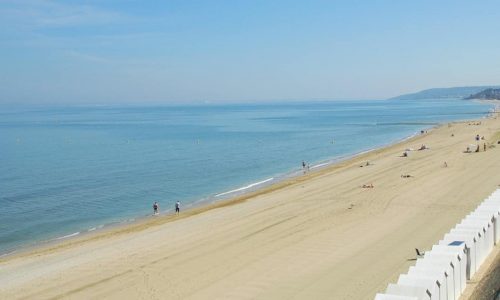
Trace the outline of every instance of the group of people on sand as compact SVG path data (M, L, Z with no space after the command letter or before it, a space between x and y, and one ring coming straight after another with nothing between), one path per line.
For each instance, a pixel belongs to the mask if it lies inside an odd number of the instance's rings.
M154 212L153 215L158 215L159 213L159 204L158 202L154 202L153 207ZM175 213L178 215L180 212L180 201L177 201L175 204Z
M414 151L414 149L412 148L409 148L405 149L405 150L400 157L408 157L410 151ZM423 144L416 150L418 151L427 150L431 149L429 147L424 144Z
M469 127L471 125L475 125L476 126L481 125L481 122L471 122L473 123L468 123Z
M478 145L469 145L464 152L467 153L471 153L475 152L476 153L480 152L480 143L476 144ZM482 140L486 140L484 136L480 137L480 136L478 133L475 137L475 141L478 142ZM486 143L483 143L483 151L484 153L487 149L487 147Z
M480 143L476 144L478 145L472 145L468 146L465 152L468 153L476 152L480 152ZM409 148L402 153L401 157L408 157L409 153L409 151L413 151L413 149ZM478 134L475 137L475 141L478 142L482 140L485 140L485 137ZM374 187L372 183L368 184L364 184L363 183L362 188L372 188ZM420 148L417 150L426 150L431 148L427 147L425 144L422 144ZM401 178L409 178L413 177L412 175L408 174L403 174L402 173ZM483 149L484 153L487 149L487 147L486 143L483 143ZM443 163L443 167L446 168L448 167L448 163L446 161ZM471 124L469 122L469 125L481 125L480 121L479 123L475 123ZM451 133L451 137L454 137L456 135L452 134ZM421 131L422 134L426 133L425 131ZM366 166L370 165L367 161ZM475 149L474 149L470 146L474 146ZM361 168L364 165L360 165ZM500 144L500 140L498 143Z

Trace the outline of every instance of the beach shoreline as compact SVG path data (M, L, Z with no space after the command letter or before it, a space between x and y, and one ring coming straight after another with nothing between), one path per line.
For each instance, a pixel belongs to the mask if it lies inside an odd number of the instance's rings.
M329 298L321 290L341 298L350 295L356 299L367 299L379 292L412 262L407 260L397 261L410 255L413 245L430 245L485 196L500 184L500 178L494 168L500 147L494 146L499 138L500 122L497 113L489 118L440 124L428 132L345 160L237 197L183 211L180 216L164 215L104 229L1 257L0 295L19 297L41 292L38 287L43 286L42 298L64 297L88 298L104 292L111 298L123 296L114 289L121 284L104 278L121 276L141 294L147 286L135 281L129 282L134 274L154 260L150 257L169 257L148 268L148 279L157 280L164 278L163 272L186 272L209 285L177 282L185 287L180 290L167 287L158 296L167 291L179 299L196 294L203 298L226 295L229 283L242 288L254 281L263 287L258 290L273 298L286 298L292 294L300 298ZM490 148L477 154L463 154L463 148L476 132L485 135ZM271 284L259 281L262 266L273 265ZM430 150L412 152L408 158L398 157L405 148L415 148L424 143L430 146ZM221 266L213 266L210 262L222 257L234 257L252 267L246 267L231 259L218 262ZM281 288L290 280L300 288L289 291ZM340 290L332 290L327 286L329 281L346 286ZM47 281L59 276L72 282L68 284ZM369 267L354 278L349 274L362 266ZM360 240L350 238L368 230L372 233ZM234 272L230 279L223 279L227 271L222 271L223 266ZM361 184L374 182L374 189L362 189ZM76 274L70 270L76 266L86 274ZM410 179L399 178L400 173L413 175ZM441 165L446 159L450 166L444 169ZM99 271L97 265L108 265L106 269ZM381 261L366 265L374 257ZM216 245L220 249L216 252L208 251ZM380 256L390 250L391 257ZM290 255L294 262L282 260ZM356 254L357 263L348 257ZM441 220L430 218L445 214ZM300 253L305 250L310 255L303 257ZM277 240L277 228L283 231ZM379 277L370 279L374 273L378 271ZM96 284L88 285L97 275ZM359 288L359 282L364 282L365 287ZM296 273L287 271L292 266ZM429 214L430 207L437 211ZM364 167L367 160L372 165ZM406 236L411 233L411 240Z
M281 187L280 183L285 183L298 177L302 177L310 173L321 171L332 168L336 165L364 155L368 155L375 151L381 151L385 149L411 140L421 135L421 132L416 131L412 134L373 148L358 151L353 153L321 160L313 162L306 174L303 169L293 169L285 173L277 174L273 177L255 182L243 187L236 187L229 191L223 191L197 200L184 205L183 212L198 211L204 211L213 207L217 207L218 202L224 202L241 201L241 198L249 198ZM97 225L91 228L84 228L77 232L73 232L60 236L23 245L17 248L8 250L4 252L0 251L0 262L13 256L27 254L48 248L58 247L61 244L66 243L80 242L81 239L85 240L95 238L101 234L108 234L115 231L125 230L129 226L143 226L143 224L148 222L157 223L155 220L159 218L172 217L175 213L173 208L156 215L152 214L140 215L135 216L121 220ZM426 124L429 126L422 129L427 133L449 123L474 121L472 120L460 120L451 122ZM484 101L485 104L493 105L492 102ZM488 118L487 114L482 118ZM280 187L273 187L278 184Z
M320 161L312 165L306 174L303 170L298 169L276 176L269 184L259 185L254 189L250 189L240 194L233 195L233 191L239 190L240 188L210 196L191 203L183 210L183 214L180 216L175 215L175 211L171 209L166 212L162 212L158 215L147 215L137 216L133 218L111 223L102 224L88 230L84 230L77 232L23 246L5 253L0 253L0 262L14 258L42 253L56 249L68 247L96 239L100 239L110 235L119 234L123 232L138 231L142 230L151 226L159 226L166 223L175 221L181 217L187 217L195 215L214 209L230 205L234 205L260 195L268 193L315 177L332 171L339 167L337 164L348 163L352 160L362 160L371 153L383 151L389 148L396 147L401 144L412 141L442 126L454 123L471 122L475 120L463 120L433 125L425 129L425 133L415 132L409 136L404 137L372 149L362 150L358 152L335 158ZM229 197L218 198L217 195L231 194ZM267 179L257 183L266 183Z
M161 214L173 213L173 200L180 200L184 209L206 205L216 201L225 200L283 181L295 176L302 176L302 171L299 166L302 159L311 164L311 170L326 167L357 155L403 141L422 130L426 130L449 118L453 119L467 117L467 110L452 108L450 113L437 111L434 117L418 119L409 118L406 122L385 123L383 114L380 120L371 119L367 122L352 123L356 126L380 126L380 129L366 131L375 133L366 137L372 142L356 142L351 145L343 130L337 134L335 127L331 127L335 141L324 136L314 139L321 142L310 142L314 149L324 150L298 151L293 142L290 149L282 149L291 153L295 151L294 156L276 161L266 161L266 154L239 160L245 162L252 161L243 172L236 174L237 180L228 180L214 173L225 174L224 168L220 169L213 164L208 168L197 170L211 175L199 183L193 181L197 175L184 174L178 178L189 175L185 181L176 178L176 159L170 160L156 171L161 176L151 176L154 172L145 170L143 180L125 175L117 181L132 180L138 184L134 187L113 185L116 181L110 177L102 177L101 171L92 176L86 176L84 181L75 179L74 184L65 178L63 183L56 176L47 182L40 179L39 189L49 187L54 190L47 192L41 191L40 203L48 203L39 209L30 211L30 215L25 215L21 218L13 217L18 205L6 209L7 216L6 229L0 236L5 242L0 247L0 258L6 254L35 248L41 245L54 244L54 240L68 240L72 235L81 236L108 228L129 224L150 217L151 213L150 206L154 200L160 202ZM31 197L38 195L35 189L26 200L22 194L32 190L8 179L4 182L8 187L5 198L14 197L15 201L32 201ZM56 213L62 216L61 226L54 227L55 222L36 212L44 209L54 209ZM97 182L110 187L106 194L97 189L95 196L88 193ZM487 114L487 109L477 103L473 105L474 116ZM127 162L115 161L113 167L116 172L122 172L127 166ZM20 222L23 218L36 220L43 225L44 229L31 226L31 222ZM400 134L376 133L385 128L392 128ZM63 187L71 183L73 191L61 193L59 187ZM241 163L233 158L227 161L223 160L226 165L235 163L237 168ZM29 174L18 174L18 179L31 178ZM196 167L189 167L189 174L197 174ZM427 107L433 104L409 105L413 107ZM144 172L139 168L135 168L130 174ZM59 202L63 209L50 207ZM208 184L213 188L202 188L203 192L196 191ZM176 181L181 181L174 186L169 186ZM110 202L109 198L116 198L115 202ZM464 103L456 107L467 107ZM455 107L453 103L444 106ZM173 161L173 167L166 167ZM221 161L212 157L211 161ZM192 192L189 186L195 186ZM67 140L58 141L65 144ZM15 147L26 148L25 145ZM255 169L251 164L257 164ZM180 168L181 173L186 168ZM263 159L261 163L259 156Z
M298 182L305 180L309 179L308 175L313 175L317 172L329 172L335 169L337 165L357 159L363 160L363 158L371 153L383 151L389 148L396 147L401 144L415 140L419 137L432 131L442 126L447 126L454 123L466 123L475 121L490 117L490 113L479 119L461 120L436 124L424 129L424 133L417 131L410 135L396 140L372 149L362 150L355 153L320 161L313 164L307 173L299 169L290 171L272 178L269 184L260 185L269 179L257 182L257 188L245 190L243 193L234 195L233 191L237 191L241 188L235 188L234 190L222 192L215 195L204 198L188 204L187 209L183 209L183 216L190 216L223 206L236 204L259 195L267 193L287 186L294 183L298 183L294 180L300 178ZM157 215L147 215L137 216L131 219L102 224L96 226L91 229L85 230L22 246L20 248L11 250L4 253L0 253L0 262L16 256L21 256L53 250L53 249L81 243L89 240L102 238L102 235L116 234L136 227L141 228L160 225L169 222L175 221L176 216L175 211L172 209ZM475 100L486 104L493 105L494 109L493 115L499 112L500 101L488 100ZM220 198L217 196L229 194L229 197L224 197ZM254 182L248 185L255 185Z

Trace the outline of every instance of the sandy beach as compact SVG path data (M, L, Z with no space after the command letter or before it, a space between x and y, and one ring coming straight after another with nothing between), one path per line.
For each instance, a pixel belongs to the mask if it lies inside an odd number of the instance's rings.
M428 249L468 213L500 185L500 121L499 116L475 121L446 124L401 143L358 156L328 168L286 181L242 197L184 212L179 216L164 216L78 238L0 259L0 299L319 299L371 299L415 263L415 248ZM463 153L468 145L477 143L474 138L478 134L486 139L480 140L480 153ZM401 157L404 150L412 148L407 157ZM423 143L431 149L417 151ZM372 183L374 188L362 188Z

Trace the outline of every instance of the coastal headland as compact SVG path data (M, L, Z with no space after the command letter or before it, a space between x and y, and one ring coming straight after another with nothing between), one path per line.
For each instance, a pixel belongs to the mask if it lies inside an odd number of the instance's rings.
M0 299L325 299L371 299L415 263L415 248L426 250L500 185L500 120L498 113L486 119L446 124L400 143L366 153L324 169L285 181L247 195L183 212L178 216L163 216L69 240L9 256L0 259ZM476 141L476 135L485 138ZM416 150L425 145L426 150Z

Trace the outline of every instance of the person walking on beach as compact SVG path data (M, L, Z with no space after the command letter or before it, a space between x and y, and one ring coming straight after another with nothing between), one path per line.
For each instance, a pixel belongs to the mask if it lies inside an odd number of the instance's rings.
M180 213L180 203L178 200L175 205L175 209L177 215L178 214Z
M154 215L157 215L159 210L159 206L157 202L154 202L153 207L154 211Z

